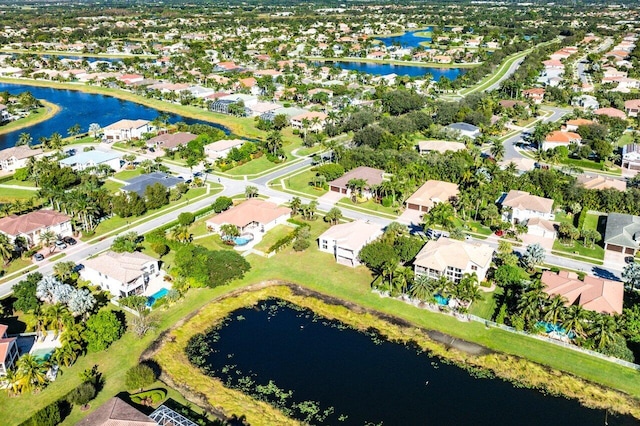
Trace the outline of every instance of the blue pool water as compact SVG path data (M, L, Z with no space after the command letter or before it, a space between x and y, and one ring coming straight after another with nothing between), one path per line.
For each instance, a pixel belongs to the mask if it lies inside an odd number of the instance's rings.
M441 305L448 305L449 298L446 298L439 294L436 294L434 297L437 303Z
M253 235L249 234L245 234L238 237L235 237L233 240L236 245L241 246L248 244L249 242L253 240Z
M147 300L146 305L150 307L154 305L156 301L164 297L168 294L169 290L165 288L161 288L161 289L152 295L147 298Z
M30 354L39 360L43 361L48 361L50 358L54 350L54 348L44 348L42 349L35 350L30 353Z

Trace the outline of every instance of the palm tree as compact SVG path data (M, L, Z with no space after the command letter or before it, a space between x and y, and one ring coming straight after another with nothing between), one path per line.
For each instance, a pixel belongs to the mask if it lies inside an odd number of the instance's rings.
M55 242L57 238L56 234L53 231L49 230L40 234L40 240L44 245L49 247L50 251L50 253L52 253L54 248L55 247L53 243Z
M17 362L17 374L22 383L22 391L31 391L40 389L46 382L46 373L48 369L47 363L40 360L30 354L22 355Z
M89 132L93 135L94 139L98 139L98 135L101 129L100 125L97 123L91 123L89 126Z
M588 312L582 306L578 305L571 305L565 312L564 316L563 327L566 329L567 333L572 332L581 337L585 336L584 324L588 316Z
M231 240L234 238L239 236L240 234L238 227L232 224L225 224L220 227L220 232L223 239L227 240Z
M425 229L437 224L443 226L444 228L449 230L454 228L455 222L455 213L452 205L446 202L442 202L436 204L428 213L423 216L424 225Z
M70 341L65 343L60 347L56 348L56 349L52 355L52 360L56 363L67 367L73 364L76 360L79 354L82 350L82 348L78 342L74 341Z
M65 305L59 304L50 304L45 306L43 312L44 315L48 324L56 330L55 338L62 333L67 325L73 321L73 317Z
M61 148L63 144L63 139L60 133L56 132L55 133L51 135L50 139L48 141L49 146L53 149L56 150Z
M275 130L270 132L267 137L265 143L266 149L267 147L268 152L275 156L282 147L282 135L280 131Z
M293 217L294 216L300 211L300 209L302 202L300 198L296 196L292 198L289 204L290 207L292 211L291 213Z
M414 274L413 270L409 267L402 267L396 274L394 278L394 287L400 289L401 294L406 294L408 289L412 282L414 278Z
M554 295L549 301L545 308L544 320L554 325L559 323L564 315L566 299L559 295Z
M5 374L3 380L7 391L10 396L16 395L22 393L23 381L22 379L15 369L8 369Z
M502 142L498 140L494 140L491 146L490 151L491 155L498 161L500 161L504 156L505 152L505 148Z
M612 316L604 314L595 314L590 324L588 331L589 336L593 339L599 349L605 348L607 344L615 338L616 331L617 327L614 319Z
M5 267L13 258L14 245L9 241L8 237L4 234L0 234L0 257L3 259Z
M32 143L33 139L29 133L22 132L24 133L20 133L19 138L16 144L16 146L24 145L28 146Z
M186 243L187 242L191 241L192 235L189 231L189 227L186 225L182 225L174 228L172 232L172 238L180 242Z
M362 197L363 191L367 184L367 181L363 179L352 179L348 181L346 186L351 190L352 200L355 203L358 197Z

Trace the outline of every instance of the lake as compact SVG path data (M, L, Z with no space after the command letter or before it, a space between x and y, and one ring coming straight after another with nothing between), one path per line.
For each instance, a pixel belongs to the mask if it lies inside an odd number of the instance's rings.
M41 136L50 137L53 133L58 132L64 137L68 136L67 130L76 123L80 125L83 132L87 132L90 123L97 123L104 127L121 119L140 119L153 120L161 113L157 110L143 105L109 96L85 93L78 91L48 88L16 84L0 83L0 91L8 91L14 95L29 90L37 99L44 99L59 106L61 110L53 117L48 120L23 129L0 135L0 149L11 147L15 145L21 133L29 133L36 144ZM220 129L229 135L229 129L222 125L189 118L170 113L169 122L173 123L183 121L188 124L200 123L207 124Z
M222 379L229 386L241 389L252 388L269 401L282 400L295 417L313 424L378 425L466 425L481 426L510 425L527 426L552 425L575 426L604 425L605 411L585 408L576 401L544 395L538 391L516 387L502 380L474 378L464 370L422 353L417 353L415 348L394 343L347 328L339 323L315 316L313 312L268 300L253 308L240 309L232 313L221 328L207 335L207 345L214 350L206 359L211 374ZM633 419L608 415L608 425L613 426L638 424Z
M468 70L464 68L442 68L424 67L405 65L399 65L384 63L348 62L349 61L330 62L328 61L324 63L331 65L347 70L353 70L365 73L377 75L386 75L394 73L400 75L407 75L411 77L421 77L428 73L433 76L433 80L437 81L446 76L449 80L454 80L459 76L465 73Z
M419 46L421 42L431 42L433 38L429 37L424 37L416 36L415 33L426 32L431 32L433 27L427 27L427 28L405 33L399 36L381 37L376 37L376 39L382 42L386 46L398 45L404 48L415 48Z

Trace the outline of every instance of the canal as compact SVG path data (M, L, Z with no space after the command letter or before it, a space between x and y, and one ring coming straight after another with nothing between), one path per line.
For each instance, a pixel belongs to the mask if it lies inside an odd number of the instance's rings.
M53 133L58 132L64 137L68 136L67 129L78 123L85 133L91 123L98 123L102 128L121 119L140 119L153 120L160 114L158 110L132 102L105 95L91 94L78 91L39 87L16 84L0 83L0 91L9 91L13 96L28 90L38 99L44 99L57 105L62 109L54 117L26 128L0 135L0 149L4 149L15 145L21 133L29 133L36 144L40 137L50 137ZM182 121L188 124L201 123L210 125L229 133L229 129L222 125L189 118L174 114L169 114L169 122L173 123Z
M415 348L386 341L372 334L365 334L346 327L339 323L318 317L309 311L268 299L254 308L239 309L231 314L223 326L205 336L206 345L213 350L204 360L204 369L234 387L277 405L279 400L286 413L311 424L344 425L465 425L484 426L505 425L534 426L543 425L584 426L605 424L605 411L584 408L577 401L545 395L535 390L516 387L499 379L474 377L459 367L445 363L441 359L417 352ZM609 426L631 425L638 424L634 419L609 415L607 419Z

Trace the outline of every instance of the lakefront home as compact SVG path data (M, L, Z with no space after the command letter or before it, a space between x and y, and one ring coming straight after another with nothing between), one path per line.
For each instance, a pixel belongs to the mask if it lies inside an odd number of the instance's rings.
M12 172L20 168L26 167L28 160L33 157L39 157L43 155L43 150L39 148L33 149L23 145L0 150L0 170Z
M565 306L578 305L588 310L612 315L621 314L623 309L623 305L624 287L622 282L609 280L593 276L587 275L581 281L576 273L567 271L560 271L556 273L549 271L544 271L541 278L541 283L545 286L543 291L552 297L558 295L566 299Z
M103 128L104 135L104 139L108 142L128 141L134 139L140 139L144 134L152 132L155 128L150 121L141 119L136 120L122 119Z
M291 208L279 206L277 204L256 198L251 198L209 219L205 222L208 229L217 233L221 233L221 227L226 224L231 224L236 226L240 232L246 232L250 230L255 230L261 232L267 232L278 224L284 223L291 216Z
M337 262L344 265L355 267L360 265L360 261L358 257L361 249L367 244L373 241L384 233L379 225L372 224L359 220L357 221L334 225L318 237L319 250L334 255Z
M5 234L12 243L19 236L25 238L29 247L37 245L41 242L40 236L44 233L50 231L57 237L60 238L67 236L71 236L73 232L70 217L54 210L38 210L21 215L10 215L0 219L0 233Z
M448 238L442 237L437 240L431 240L426 243L414 259L414 273L416 277L423 275L433 279L437 279L442 276L455 283L459 282L465 273L471 274L476 273L479 282L484 281L495 251L490 245L455 240Z
M113 152L107 152L96 150L89 151L81 152L58 161L61 166L68 167L75 171L83 171L87 169L93 168L104 165L115 171L120 170L121 166L120 154Z
M193 140L197 138L197 135L187 132L179 132L175 133L166 133L150 138L147 142L147 146L160 148L166 151L170 151L179 147L186 145Z
M85 260L81 272L82 278L101 288L110 292L112 296L118 298L142 294L146 289L151 277L158 275L160 271L157 259L143 253L137 252L130 253L126 252L120 253L108 251L96 257Z

